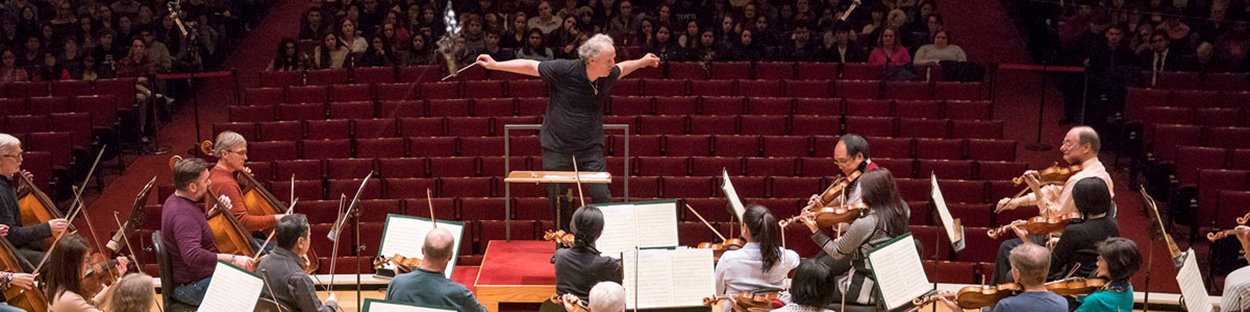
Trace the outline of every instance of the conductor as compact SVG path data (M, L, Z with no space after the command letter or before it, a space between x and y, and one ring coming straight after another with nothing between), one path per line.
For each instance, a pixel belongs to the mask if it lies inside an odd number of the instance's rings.
M660 58L649 53L641 58L617 63L613 39L603 34L595 34L577 49L579 58L542 61L519 59L501 62L497 62L488 54L478 55L476 64L490 70L502 71L538 77L543 80L549 95L549 101L540 133L543 167L544 171L574 171L573 156L577 159L578 171L605 171L604 151L603 108L618 80L641 68L659 66ZM559 196L571 186L564 184L547 186L553 214L559 221L558 227L569 231L568 225L575 207L569 207L570 198ZM587 188L594 203L609 202L611 197L607 184L590 184Z

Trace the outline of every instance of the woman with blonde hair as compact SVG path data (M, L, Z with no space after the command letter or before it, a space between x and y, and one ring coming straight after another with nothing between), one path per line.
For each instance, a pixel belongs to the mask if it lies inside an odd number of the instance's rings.
M113 292L106 297L104 306L106 312L145 312L150 311L155 300L155 292L152 286L152 281L153 277L143 273L135 273L126 275L113 285L109 291Z

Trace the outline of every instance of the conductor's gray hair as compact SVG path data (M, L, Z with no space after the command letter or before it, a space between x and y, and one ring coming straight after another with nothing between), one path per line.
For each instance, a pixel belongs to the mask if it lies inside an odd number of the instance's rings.
M238 133L231 131L223 131L218 135L214 144L214 155L218 157L222 157L225 151L232 151L237 146L248 143L243 137L243 136Z
M612 38L604 34L596 34L583 43L578 49L579 59L586 60L597 57L605 50L612 47L615 44Z
M0 133L0 150L7 149L14 147L20 148L21 143L19 139L9 134L4 133Z
M588 307L590 311L621 312L625 310L625 292L622 286L614 282L607 281L596 284L589 293L589 298Z

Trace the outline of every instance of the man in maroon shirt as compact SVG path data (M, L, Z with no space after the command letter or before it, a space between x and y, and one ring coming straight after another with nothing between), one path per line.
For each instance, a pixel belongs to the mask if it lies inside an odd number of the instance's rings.
M172 268L172 279L176 286L172 293L173 298L180 302L199 307L209 285L217 261L225 261L250 271L255 263L253 258L237 255L218 253L212 232L205 217L205 213L194 204L204 197L210 184L208 163L199 158L190 158L178 162L174 167L174 185L176 189L175 193L166 199L162 208L162 219L161 228L163 244L171 251L169 256Z

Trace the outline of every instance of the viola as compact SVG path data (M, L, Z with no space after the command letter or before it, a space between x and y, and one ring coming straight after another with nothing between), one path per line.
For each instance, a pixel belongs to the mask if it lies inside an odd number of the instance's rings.
M1228 237L1232 237L1244 231L1238 228L1234 228L1232 229L1223 230L1207 233L1206 237L1210 242L1214 242Z
M1072 277L1064 279L1049 282L1044 285L1048 290L1062 296L1087 295L1104 288L1109 284L1109 280L1102 278L1094 278Z
M567 247L574 247L575 237L573 233L567 233L563 230L558 230L554 231L548 230L543 234L543 239L549 241L553 241L561 244Z
M779 300L780 293L772 291L764 291L760 292L739 292L735 294L720 295L712 297L707 297L703 299L704 306L711 306L719 301L726 300L731 300L735 303L735 308L745 310L769 310L773 309L773 303Z
M804 208L805 211L819 207L828 206L836 202L843 194L848 186L857 180L862 174L860 170L855 170L848 175L837 179L826 190L821 193L819 201L814 205L810 205Z
M391 257L379 256L374 259L373 263L375 267L383 267L385 264L390 263L394 264L397 270L401 273L407 273L412 271L421 264L422 260L417 258L407 258L398 254L396 254Z
M119 279L121 275L117 268L118 261L115 259L108 259L103 253L95 252L88 256L89 267L84 272L81 285L86 297L94 296L94 295Z
M1070 177L1083 169L1083 167L1079 164L1067 166L1061 166L1056 161L1052 166L1037 172L1037 177L1040 183L1044 184L1061 184L1066 182ZM1015 186L1019 186L1024 183L1024 175L1012 179Z
M268 190L249 173L242 171L234 172L236 182L239 182L241 198L248 214L268 216L285 213L290 206L280 201ZM319 261L311 261L319 258L314 250L310 249L302 258L309 265L305 267L306 274L316 272L319 268ZM200 143L201 152L211 155L213 148L213 143L207 140Z
M746 241L740 238L731 238L720 243L706 242L698 243L695 248L702 249L711 249L713 252L714 261L718 261L719 257L723 255L725 251L740 249L745 246Z
M830 227L842 223L849 223L867 214L870 207L862 203L852 204L853 205L841 206L823 207L812 210L790 218L779 221L779 225L784 228L789 225L800 221L800 219L810 216L814 218L819 227Z
M992 238L997 238L1004 233L1011 233L1010 227L1013 225L1031 235L1037 235L1061 232L1068 225L1074 222L1079 222L1082 218L1081 214L1076 212L1053 217L1045 217L1041 216L1033 217L1023 220L1014 221L1012 225L1008 225L988 230L987 235Z
M956 292L947 292L914 299L913 304L918 307L938 301L942 298L954 300L961 309L976 309L994 306L998 301L1022 291L1023 289L1018 283L1006 283L993 286L985 285L967 286L962 288Z

